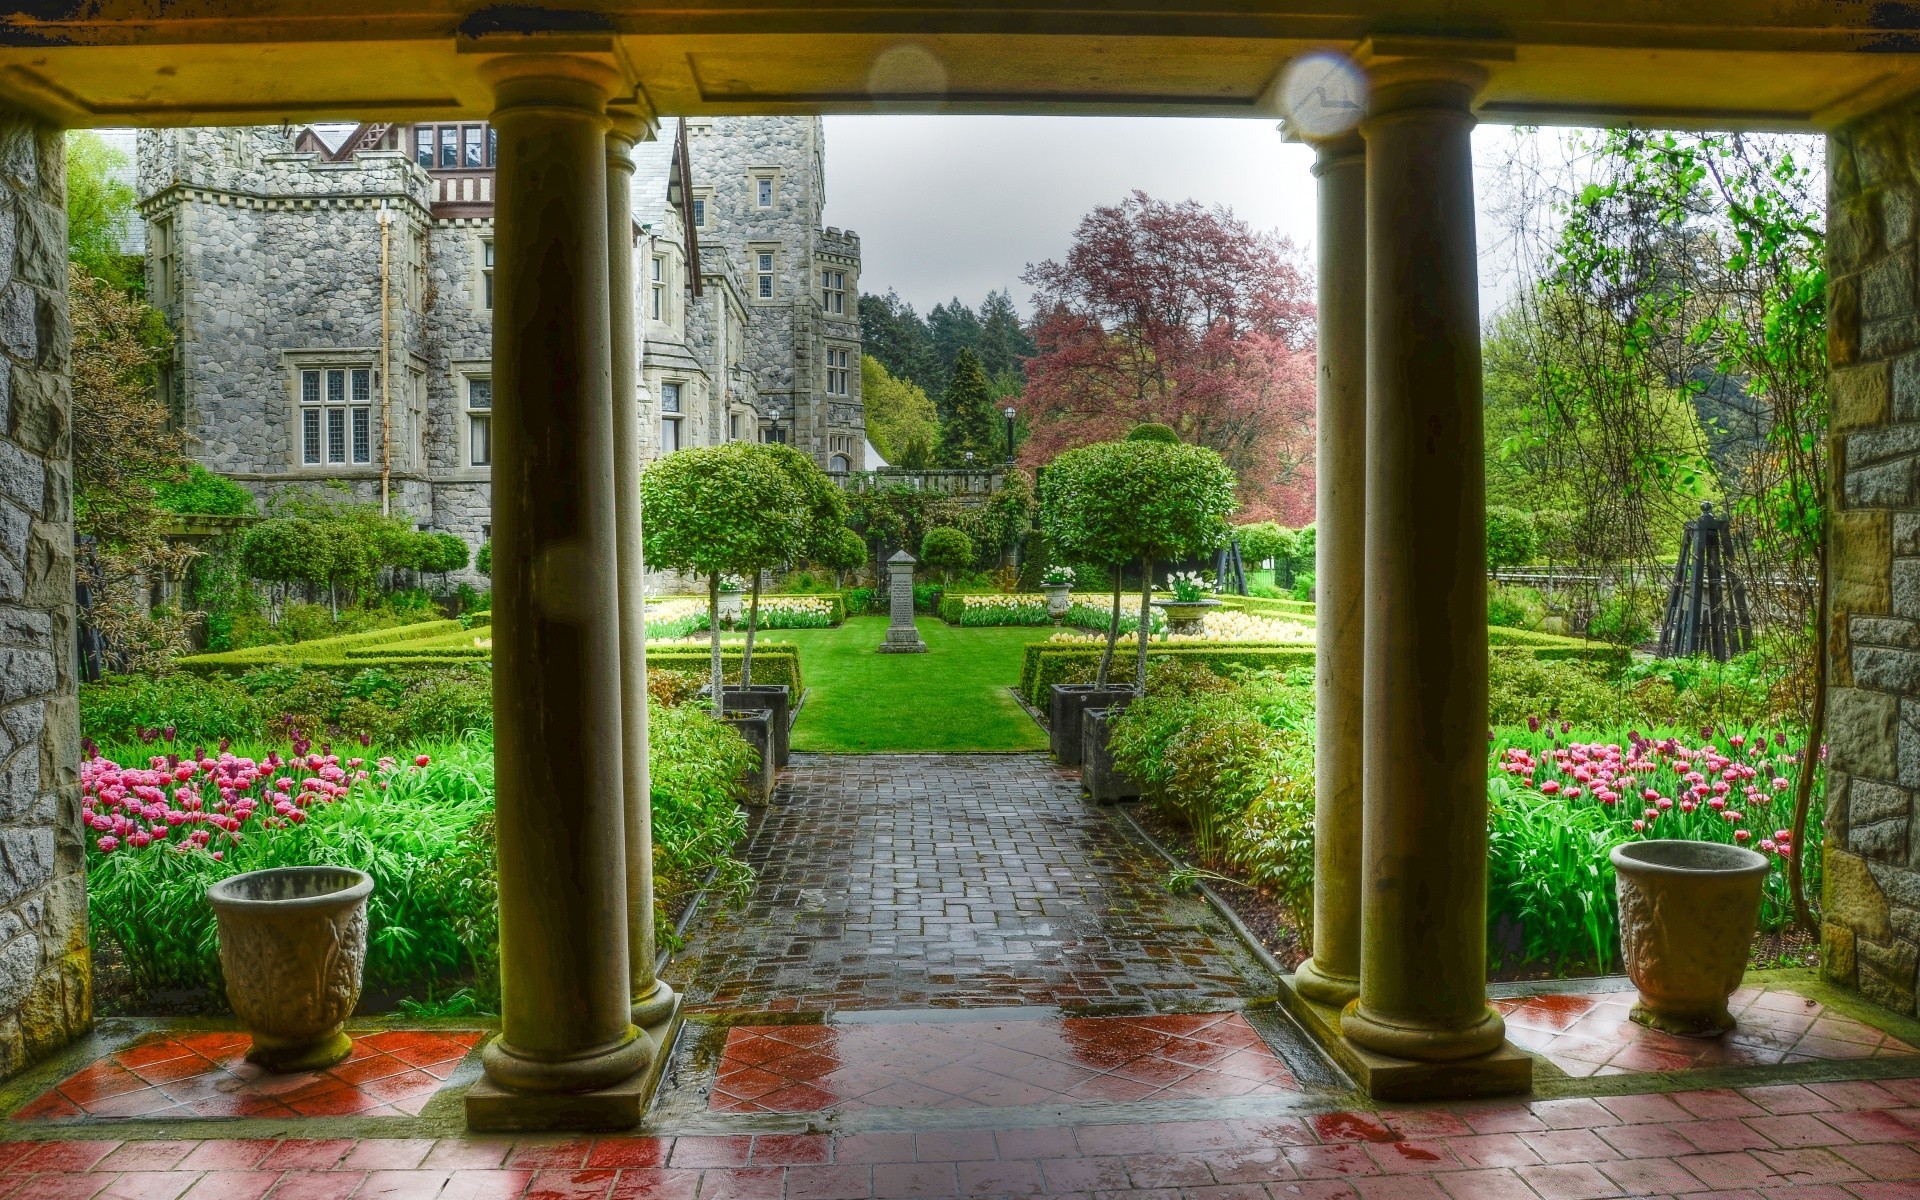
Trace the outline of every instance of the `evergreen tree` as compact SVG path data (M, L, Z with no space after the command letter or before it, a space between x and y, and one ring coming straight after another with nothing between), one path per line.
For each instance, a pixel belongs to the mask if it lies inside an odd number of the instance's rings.
M981 329L979 347L983 368L998 390L1010 379L1017 381L1014 387L1006 389L1007 395L1017 391L1024 378L1023 359L1034 354L1036 347L1020 318L1009 291L1003 290L990 291L980 307L978 316Z
M979 357L971 348L962 347L957 353L950 382L942 398L942 407L947 415L941 421L939 455L941 466L961 467L966 465L965 454L971 450L975 456L974 465L982 467L999 462L1005 457L1004 425Z
M945 376L938 364L928 326L909 305L890 288L884 297L863 293L858 301L864 353L876 359L894 379L914 383L930 395L937 395Z
M930 394L944 397L952 379L960 352L967 349L978 355L981 333L981 323L971 308L955 297L946 304L935 306L929 313L926 320L939 370L938 389L932 384L923 384ZM949 418L951 410L943 406L939 411L943 422Z

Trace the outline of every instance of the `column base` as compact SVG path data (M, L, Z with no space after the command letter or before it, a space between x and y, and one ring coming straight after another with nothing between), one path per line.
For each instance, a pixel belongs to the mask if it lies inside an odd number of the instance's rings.
M1297 988L1298 975L1281 978L1278 998L1281 1005L1372 1100L1411 1101L1478 1098L1528 1093L1532 1088L1532 1057L1504 1040L1491 1052L1477 1057L1443 1062L1420 1061L1393 1057L1361 1046L1342 1034L1341 1008L1307 999Z
M1302 997L1318 1004L1341 1008L1359 995L1359 978L1325 972L1319 968L1315 959L1310 958L1300 964L1293 978L1293 985Z
M1483 1002L1481 1015L1470 1024L1460 1028L1407 1026L1389 1022L1366 1010L1362 1001L1355 999L1342 1009L1341 1026L1344 1036L1381 1054L1422 1061L1443 1062L1478 1057L1493 1052L1504 1043L1504 1018Z
M471 1132L526 1132L559 1131L604 1132L633 1129L641 1123L661 1080L681 1022L681 997L668 991L672 998L669 1011L653 1024L640 1028L639 1037L652 1050L643 1069L609 1086L576 1092L537 1092L505 1088L484 1076L470 1087L464 1098L466 1125Z

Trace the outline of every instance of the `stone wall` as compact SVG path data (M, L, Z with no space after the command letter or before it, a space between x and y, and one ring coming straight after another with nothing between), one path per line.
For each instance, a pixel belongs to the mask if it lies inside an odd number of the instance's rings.
M1915 214L1920 207L1920 105L1909 104L1869 117L1833 134L1828 145L1829 237L1830 468L1834 495L1830 549L1829 758L1822 899L1822 961L1827 976L1900 1013L1915 1012L1916 969L1920 964L1920 838L1913 827L1915 791L1920 788L1920 299Z
M91 1022L90 967L86 929L84 851L77 778L80 751L76 694L69 411L69 355L62 134L0 109L0 1075L9 1075L71 1040Z

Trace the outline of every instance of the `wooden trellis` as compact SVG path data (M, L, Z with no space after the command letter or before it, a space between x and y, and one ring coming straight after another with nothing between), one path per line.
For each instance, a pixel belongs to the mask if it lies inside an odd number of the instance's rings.
M1744 584L1732 566L1734 550L1729 519L1714 516L1711 503L1702 503L1700 517L1686 523L1681 550L1675 566L1657 650L1660 657L1709 655L1722 662L1750 648L1752 641L1752 621Z

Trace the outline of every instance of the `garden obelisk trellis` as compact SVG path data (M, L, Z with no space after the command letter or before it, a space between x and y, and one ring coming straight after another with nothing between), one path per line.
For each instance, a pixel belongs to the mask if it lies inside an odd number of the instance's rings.
M1658 648L1660 657L1709 655L1723 662L1751 647L1752 623L1745 587L1732 566L1734 552L1730 519L1714 516L1711 502L1705 502L1697 519L1687 522L1666 603Z

